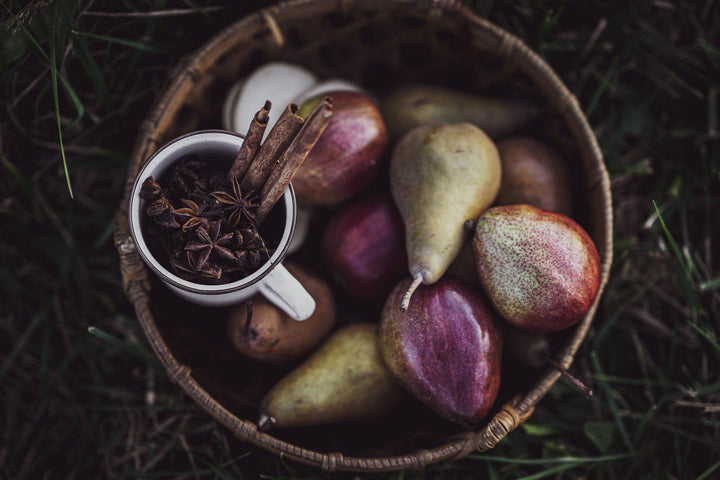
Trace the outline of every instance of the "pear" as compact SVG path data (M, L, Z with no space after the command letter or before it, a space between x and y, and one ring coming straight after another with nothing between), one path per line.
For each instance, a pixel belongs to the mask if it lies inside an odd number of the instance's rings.
M505 139L497 143L498 150L501 158L503 175L500 190L496 199L496 205L528 204L547 210L557 212L571 217L573 210L573 194L572 179L568 165L557 150L533 138L524 136L517 136Z
M541 368L547 366L550 358L551 348L550 341L547 334L535 333L513 327L506 324L506 328L503 330L506 349L513 358L525 365L534 368Z
M391 410L402 397L402 389L396 382L382 360L378 344L378 325L361 323L347 326L337 331L306 361L282 379L261 401L258 426L262 431L274 427L295 427L368 420L381 416Z
M469 427L473 426L487 414L494 403L500 384L502 353L502 331L493 311L478 289L451 275L446 275L432 286L419 286L415 298L406 313L397 312L396 303L409 284L409 279L400 282L389 296L382 314L380 333L380 347L384 360L399 382L418 399L447 419Z
M292 182L298 202L302 204L332 206L344 202L371 184L377 177L385 164L388 139L386 128L379 109L368 95L354 91L326 92L333 100L333 115L327 127L311 150L293 178ZM321 102L324 95L311 98L299 106L298 115L304 118Z
M479 278L486 293L500 315L515 327L539 333L548 333L564 329L580 321L590 308L599 290L600 278L600 262L597 250L588 234L575 222L564 215L528 205L511 205L491 208L478 217L473 242L473 249Z
M481 286L479 279L478 279L472 247L472 239L468 238L463 243L461 250L447 270L447 273L458 277L470 284L477 286Z
M237 351L251 358L270 363L283 364L297 360L311 352L329 332L335 324L337 312L331 288L319 275L295 263L287 263L286 267L315 300L316 307L312 315L306 321L298 322L260 295L253 296L251 310L246 303L241 303L230 310L227 323L227 334L230 341ZM251 318L248 323L248 312Z
M323 234L321 246L326 267L334 280L355 298L371 301L376 300L384 301L390 291L407 270L407 263L405 251L403 222L391 197L388 193L383 192L366 197L343 206L335 212L327 224ZM474 275L474 262L471 261Z
M465 235L464 225L466 221L472 221L493 202L501 183L501 165L497 148L491 139L477 127L468 123L419 127L405 135L393 152L390 168L391 191L404 222L409 268L413 281L401 304L401 310L406 310L412 293L420 283L431 284L439 279L460 251Z
M524 126L540 113L540 108L535 104L527 100L491 97L461 92L430 85L413 85L400 88L383 100L382 109L391 138L397 139L409 131L419 126L439 125L448 123L467 122L474 124L485 131L488 135L494 138L511 134Z

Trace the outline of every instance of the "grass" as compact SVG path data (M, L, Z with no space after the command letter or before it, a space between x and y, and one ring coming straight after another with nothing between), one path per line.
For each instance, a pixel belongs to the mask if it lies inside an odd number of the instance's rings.
M122 194L126 165L138 126L163 86L171 66L233 19L262 6L265 2L175 1L2 1L0 68L0 371L0 478L328 478L332 477L236 441L176 389L151 352L122 292L112 237L115 210ZM520 37L549 61L580 100L602 147L612 181L615 221L615 262L597 320L572 370L591 385L596 394L587 401L566 382L558 382L530 421L491 451L414 472L359 476L363 478L602 478L709 479L720 472L720 324L720 242L716 211L720 205L720 134L717 115L720 77L720 8L717 2L622 1L554 2L528 0L466 3Z

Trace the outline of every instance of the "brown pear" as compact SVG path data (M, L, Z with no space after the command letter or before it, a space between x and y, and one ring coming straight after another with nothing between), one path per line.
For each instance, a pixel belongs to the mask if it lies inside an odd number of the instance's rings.
M431 284L438 280L456 257L466 236L465 223L473 220L494 201L501 179L499 155L494 143L481 129L467 122L447 125L419 127L406 134L393 152L390 168L391 192L405 224L406 246L410 272L413 282L402 302L401 310L406 310L412 293L420 283Z
M316 304L315 310L311 317L301 322L295 320L260 295L253 297L249 322L247 303L242 303L231 310L228 318L227 333L232 344L240 353L257 360L278 364L290 362L306 355L315 348L333 327L337 316L335 305L330 287L322 278L296 264L289 263L285 266L298 280L313 298Z
M571 177L568 165L557 150L531 137L519 136L505 139L497 144L502 164L502 182L496 201L496 205L528 204L547 210L557 212L571 217L573 210L573 191Z
M547 366L550 358L551 348L550 342L547 334L535 333L513 327L506 324L506 328L504 328L504 343L509 354L524 365L534 368L541 368Z
M276 384L260 403L259 429L293 427L364 421L378 417L390 411L402 396L402 389L396 382L382 359L378 343L378 324L361 323L349 325L337 331L308 359Z
M458 255L448 268L447 273L458 277L470 284L477 286L481 286L477 273L472 247L472 239L468 238L464 242L462 247Z

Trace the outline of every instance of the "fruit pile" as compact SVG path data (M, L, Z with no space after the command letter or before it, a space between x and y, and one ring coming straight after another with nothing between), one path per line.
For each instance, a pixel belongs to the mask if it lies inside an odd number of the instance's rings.
M305 322L296 322L260 296L233 308L228 319L228 335L236 350L254 359L287 365L306 359L278 383L260 403L259 428L317 425L374 418L396 407L403 388L443 417L472 429L492 410L500 384L503 346L527 365L541 367L549 356L547 335L574 325L588 312L597 294L600 281L599 255L589 236L570 216L573 212L573 192L567 163L554 148L528 136L512 136L540 114L538 106L521 99L483 97L425 85L406 86L379 101L358 86L343 80L319 81L311 72L292 64L272 63L259 68L230 92L224 113L225 128L244 132L255 110L267 99L280 106L297 101L300 113L311 111L325 95L331 97L335 114L292 181L301 209L294 247L300 254L312 246L302 244L307 230L322 230L316 273L289 260L288 267L316 300L316 313ZM332 332L345 305L335 303L331 284L364 303L385 302L379 317L346 324ZM325 213L328 221L309 221Z

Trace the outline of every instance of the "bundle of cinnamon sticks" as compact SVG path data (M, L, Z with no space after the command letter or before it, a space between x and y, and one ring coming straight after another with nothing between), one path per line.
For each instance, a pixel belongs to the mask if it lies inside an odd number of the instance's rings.
M256 114L248 130L240 150L227 176L231 184L236 178L244 191L254 190L259 193L259 205L257 211L257 221L262 222L275 204L281 197L290 184L293 177L326 128L333 113L332 99L326 96L304 121L298 114L298 106L292 102L283 112L265 140L261 143L267 126L272 105L270 101L266 101L264 105Z

